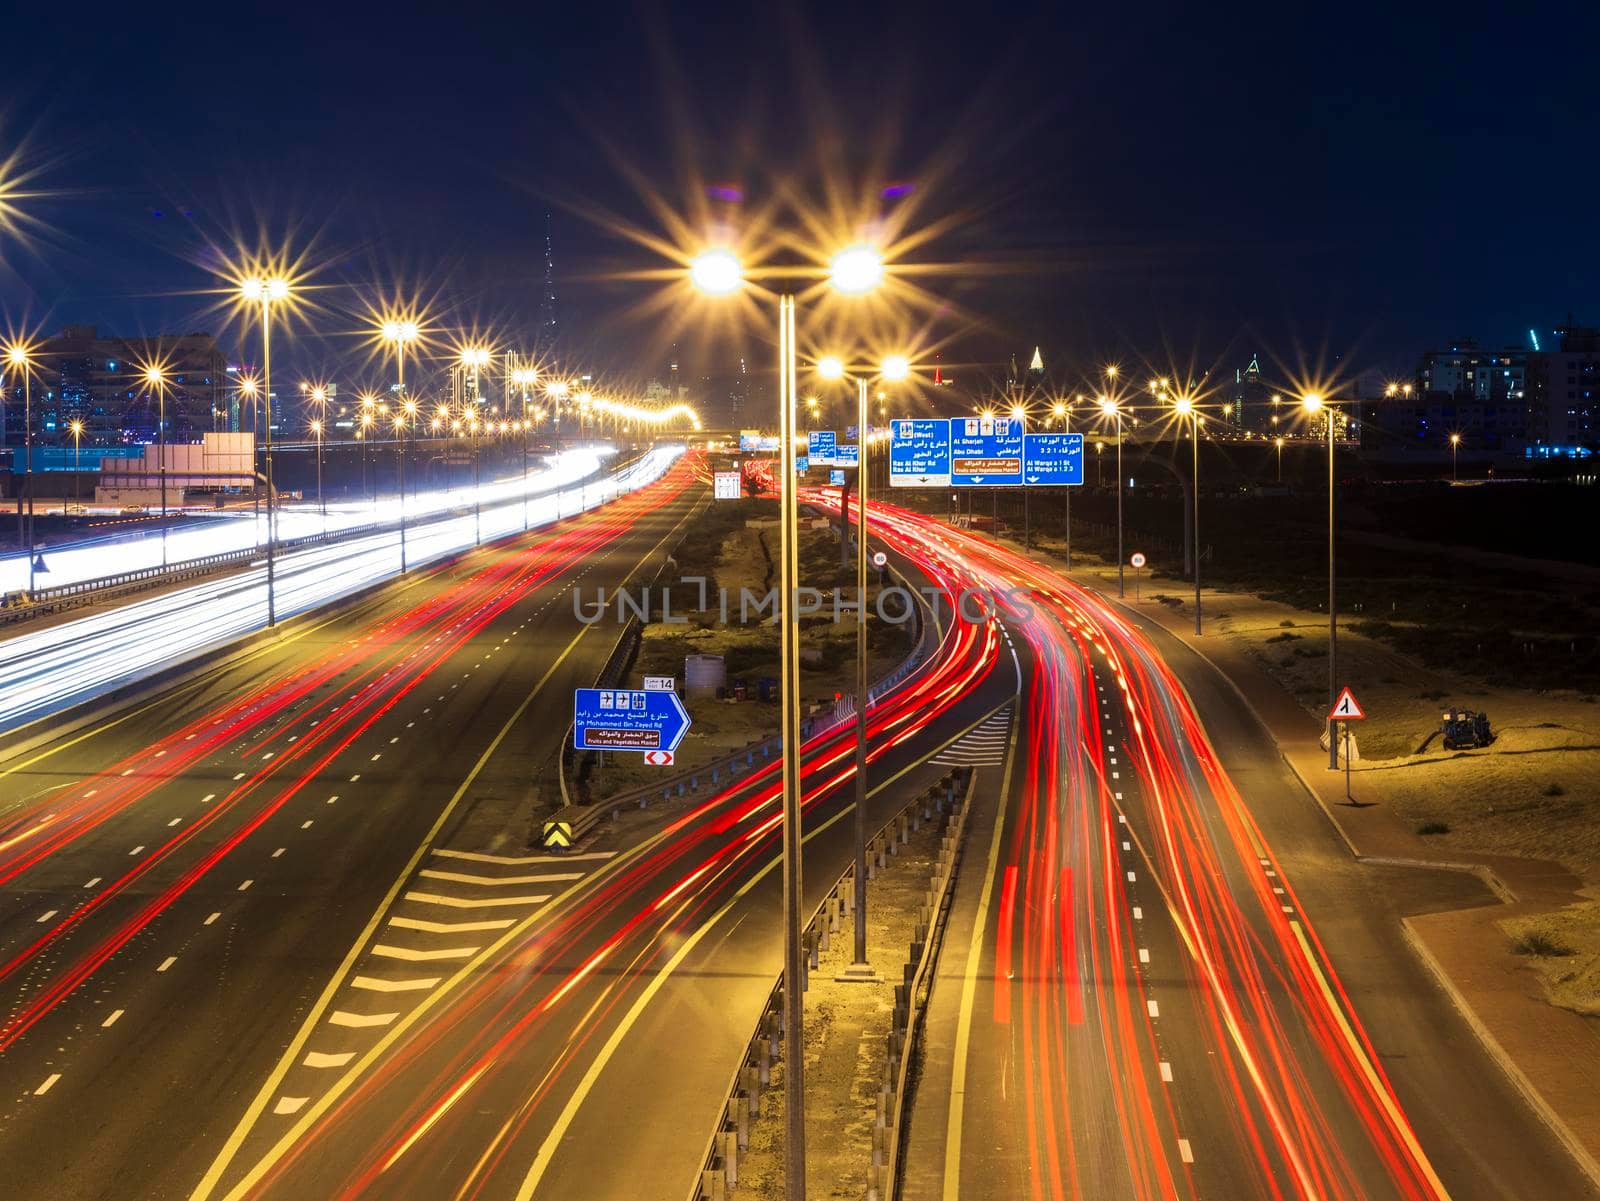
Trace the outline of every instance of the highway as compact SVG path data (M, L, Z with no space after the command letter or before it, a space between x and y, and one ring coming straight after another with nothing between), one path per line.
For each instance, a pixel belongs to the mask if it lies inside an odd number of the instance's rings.
M887 538L928 548L992 589L1026 587L1021 603L1000 605L1000 620L1021 655L1028 687L995 803L974 825L929 1010L925 1059L906 1152L906 1197L1187 1198L1584 1198L1595 1190L1487 1055L1400 938L1397 913L1486 900L1457 876L1359 867L1227 685L1181 645L1147 632L1114 606L1024 557L921 516L888 509L882 517Z
M42 1201L124 1198L656 1198L683 1201L780 962L777 764L765 763L716 792L624 815L569 855L528 850L530 801L566 732L572 687L591 682L618 631L575 618L569 590L649 577L707 498L702 466L678 458L660 479L597 510L427 569L332 612L295 618L281 636L0 766L0 1139L29 1153L0 1160L0 1195ZM934 992L906 1155L906 1197L1193 1198L1585 1198L1590 1186L1493 1065L1402 943L1394 914L1479 899L1462 878L1356 866L1233 694L1192 653L1046 568L942 522L885 504L874 509L874 533L901 570L944 591L935 646L913 673L869 709L872 818L881 820L957 762L978 766L979 789ZM814 906L849 863L853 731L819 732L804 746L805 904ZM975 621L955 617L963 590L988 599Z
M703 494L685 462L652 487L560 525L418 573L347 608L286 624L280 638L0 768L0 1069L5 1078L0 1139L29 1153L0 1160L0 1195L19 1198L180 1197L192 1190L395 878L435 839L463 831L502 830L526 805L540 770L562 741L572 686L589 683L612 647L603 627L581 625L572 614L571 584L617 586L636 572L652 573Z
M12 730L228 644L266 626L268 590L264 557L242 570L20 634L0 643L0 732ZM484 484L482 512L437 509L430 520L410 526L405 535L407 564L413 568L455 554L479 541L548 525L661 477L682 448L659 448L609 475L574 484L571 476L590 474L598 461L581 453L548 472ZM276 563L275 604L280 618L309 611L400 574L401 531L390 528L329 545L315 545L282 553ZM86 552L109 562L114 559L103 547Z

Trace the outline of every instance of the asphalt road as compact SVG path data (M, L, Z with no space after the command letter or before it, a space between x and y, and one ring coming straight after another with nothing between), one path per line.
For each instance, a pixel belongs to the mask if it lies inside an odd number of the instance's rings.
M1227 684L1197 656L1155 629L1132 629L1096 599L974 538L940 533L997 581L1026 582L1048 594L1033 616L1006 621L1031 687L1004 782L975 817L932 997L906 1156L905 1197L1415 1197L1573 1199L1595 1196L1591 1185L1498 1069L1402 940L1400 914L1488 900L1470 877L1359 866Z
M419 572L350 609L285 625L281 639L8 765L0 777L0 1146L0 1195L15 1199L178 1198L190 1195L397 877L484 805L509 811L532 791L531 773L564 739L572 687L591 682L617 631L576 622L568 590L574 584L615 586L657 563L703 493L683 466L654 488L548 531L473 553L454 565Z

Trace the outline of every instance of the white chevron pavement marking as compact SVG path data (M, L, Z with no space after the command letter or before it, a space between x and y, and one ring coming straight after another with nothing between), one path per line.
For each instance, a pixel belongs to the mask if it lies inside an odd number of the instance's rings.
M410 891L404 894L402 899L419 903L434 904L457 908L484 908L520 904L538 904L549 900L549 894L502 896L468 899L421 892Z
M483 885L517 885L568 881L581 879L584 873L568 873L533 875L494 877L452 872L433 869L425 869L417 873L420 877L450 882Z
M524 865L538 863L551 863L608 859L613 858L618 852L610 851L565 855L542 855L517 857L492 855L487 853L468 852L446 849L435 849L431 853L437 857L451 858L477 862L516 865Z
M354 1051L338 1053L308 1052L303 1061L304 1066L315 1068L335 1068L344 1066L354 1058Z
M356 976L351 982L352 987L365 990L386 993L392 993L408 991L425 991L437 986L441 978L418 978L400 981L392 981L366 976Z
M414 962L451 959L464 959L474 954L479 948L474 946L421 951L379 944L372 947L372 955Z
M329 1022L333 1025L350 1028L365 1028L389 1025L398 1017L398 1013L367 1015L356 1014L347 1011L337 1010L330 1015Z
M397 928L417 930L432 933L463 933L505 929L512 925L514 919L503 919L461 922L438 922L399 916L389 918L389 924Z
M299 1097L281 1096L274 1107L273 1114L282 1115L291 1115L299 1111L309 1099L308 1097Z

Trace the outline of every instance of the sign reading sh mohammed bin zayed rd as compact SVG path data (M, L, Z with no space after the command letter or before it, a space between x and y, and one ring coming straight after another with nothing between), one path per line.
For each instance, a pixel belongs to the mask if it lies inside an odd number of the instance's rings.
M688 713L674 691L655 689L604 689L582 688L575 690L574 713L574 747L581 750L675 750L685 735L691 723Z

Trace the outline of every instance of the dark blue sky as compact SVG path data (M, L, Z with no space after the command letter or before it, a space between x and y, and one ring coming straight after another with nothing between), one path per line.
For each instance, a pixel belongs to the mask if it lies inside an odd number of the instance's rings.
M54 194L24 203L48 228L27 247L4 235L0 298L12 326L91 321L126 333L204 325L205 245L260 226L308 245L330 285L401 271L455 312L511 332L537 322L544 209L554 206L563 323L588 353L620 369L655 367L650 333L625 316L640 285L595 284L590 275L655 262L586 219L590 203L651 223L613 158L619 154L674 203L684 166L744 187L752 205L796 164L815 164L818 127L840 135L829 163L860 170L870 136L887 133L886 178L924 182L928 212L964 215L928 257L1009 269L963 272L934 284L992 323L952 345L948 358L983 359L1042 342L1049 358L1148 355L1231 365L1239 355L1339 354L1350 364L1408 367L1414 349L1464 333L1503 343L1574 314L1599 322L1594 6L1440 7L1281 4L1260 7L823 5L634 7L573 3L477 6L38 5L8 20L3 134ZM303 343L302 360L340 354Z

